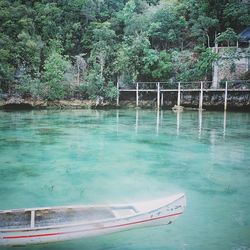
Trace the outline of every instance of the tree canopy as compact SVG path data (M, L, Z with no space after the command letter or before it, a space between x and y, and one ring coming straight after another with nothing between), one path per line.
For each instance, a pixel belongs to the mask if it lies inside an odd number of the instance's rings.
M243 1L240 5L238 0L211 0L104 0L64 0L50 1L0 0L0 92L17 93L53 100L67 97L69 89L81 90L84 97L91 98L101 95L108 99L113 99L117 94L115 87L117 81L122 79L124 84L129 84L135 81L166 81L170 79L187 81L207 79L211 78L211 66L216 57L210 48L215 42L215 35L220 33L216 41L231 42L237 40L237 34L250 24L249 14L250 10L250 5Z

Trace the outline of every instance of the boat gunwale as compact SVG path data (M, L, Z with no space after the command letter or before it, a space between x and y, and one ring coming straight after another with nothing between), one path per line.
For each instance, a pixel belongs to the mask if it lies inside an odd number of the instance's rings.
M136 214L131 216L117 217L106 219L100 220L96 220L91 222L79 223L75 223L60 225L59 224L52 226L35 227L11 229L0 229L0 233L15 232L28 232L44 230L51 230L61 228L79 227L84 226L88 226L100 223L107 223L107 222L111 223L114 221L118 221L130 218L134 218L156 212L156 211L181 199L185 198L185 194L183 192L178 198L168 203L151 210L144 212L146 211L139 212ZM139 204L148 203L148 201L144 202L142 202L129 204L115 205L108 206L100 205L95 206L91 205L90 206L86 205L79 206L75 205L73 206L69 206L51 207L51 209L62 208L77 208L82 207L86 208L87 207L89 208L94 207L92 208L99 207L106 207L110 208L115 207L136 207L136 204ZM17 209L20 211L29 211L44 210L48 209L47 206L46 208L42 208L21 209ZM158 199L157 201L161 200L165 200L164 198L162 199ZM156 200L152 200L152 202L154 201Z

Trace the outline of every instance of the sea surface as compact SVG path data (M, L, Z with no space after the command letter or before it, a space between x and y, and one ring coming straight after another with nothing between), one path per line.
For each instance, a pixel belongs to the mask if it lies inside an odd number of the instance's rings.
M186 111L179 113L167 111L132 110L72 110L66 111L56 110L0 112L0 209L8 209L59 205L124 203L158 198L182 192L187 195L187 207L184 214L177 219L172 225L139 229L108 235L59 243L17 248L28 250L74 250L78 249L95 250L204 250L250 250L250 114L246 113L195 111Z

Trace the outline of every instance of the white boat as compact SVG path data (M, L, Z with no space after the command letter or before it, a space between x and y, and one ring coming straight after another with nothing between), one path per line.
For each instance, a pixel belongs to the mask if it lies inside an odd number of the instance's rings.
M0 246L17 246L21 245L45 243L76 239L116 232L136 228L150 226L163 225L170 224L183 213L186 205L186 199L184 194L179 194L165 198L132 204L120 205L112 205L106 206L102 205L94 206L68 206L52 207L24 209L6 210L0 210Z

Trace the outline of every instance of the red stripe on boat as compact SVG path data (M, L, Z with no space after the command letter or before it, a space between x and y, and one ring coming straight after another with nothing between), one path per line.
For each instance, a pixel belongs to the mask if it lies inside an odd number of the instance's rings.
M40 237L49 236L53 236L65 234L62 232L58 232L58 233L42 234L30 235L14 236L7 236L2 238L5 239L12 239L25 238Z
M66 232L62 232L43 234L28 235L14 236L6 236L2 238L4 239L11 239L28 238L38 237L53 236L67 234L74 233L78 233L86 231L100 230L104 229L115 228L119 227L126 226L143 223L151 221L165 218L175 216L182 214L182 212L178 213L177 213L169 215L159 217L155 218L152 218L145 220L133 222L117 225L100 228L96 229L96 228L91 229L81 230Z
M157 217L158 218L153 218L141 221L134 222L118 225L116 225L108 227L106 228L113 228L118 227L131 225L136 224L142 223L155 220L161 219L173 216L176 216L182 214L182 212L178 213L165 216ZM104 229L106 229L105 227Z

